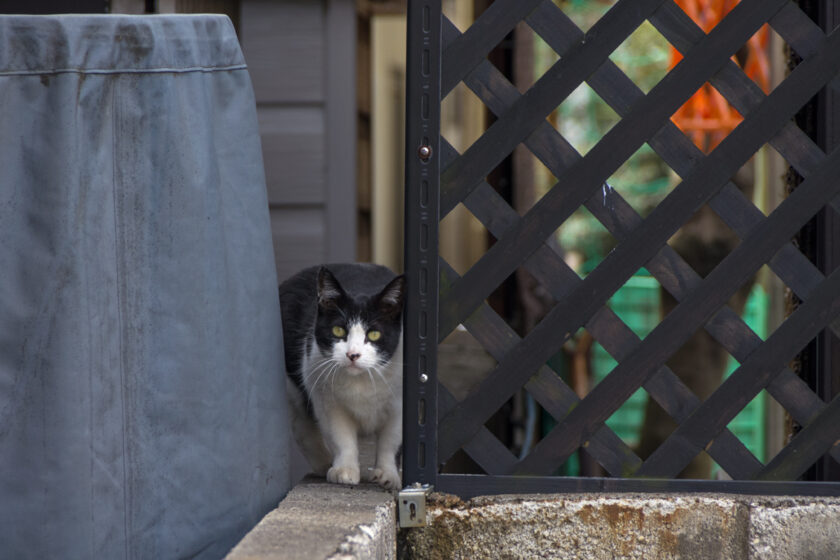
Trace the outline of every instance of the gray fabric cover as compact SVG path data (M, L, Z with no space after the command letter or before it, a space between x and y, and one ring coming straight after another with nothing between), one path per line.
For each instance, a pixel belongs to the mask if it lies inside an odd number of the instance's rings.
M252 87L232 25L225 16L1 16L0 21L0 427L0 558L151 558L222 557L288 490L287 423L285 415L279 308L263 170Z

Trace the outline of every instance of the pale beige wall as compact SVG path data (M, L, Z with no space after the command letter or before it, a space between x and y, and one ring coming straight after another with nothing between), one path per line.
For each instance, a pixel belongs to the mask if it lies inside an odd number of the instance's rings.
M373 260L398 270L402 269L403 235L403 167L404 151L405 15L378 15L372 19L372 79L373 101L372 121L373 209ZM468 211L459 206L442 221L440 232L440 249L442 257L459 272L464 273L486 250L487 242L485 229ZM463 152L484 130L485 114L483 105L461 84L445 98L442 105L441 133L459 152ZM444 0L443 9L446 16L461 29L467 29L472 22L473 0Z
M372 94L372 222L373 234L372 239L373 261L396 270L402 270L403 234L403 196L404 126L406 23L405 15L383 15L373 17L371 22Z
M447 216L442 219L440 228L439 239L440 255L460 274L464 274L486 251L488 242L485 228L460 204ZM485 130L485 107L461 82L442 100L441 115L441 134L459 153L463 153ZM444 14L462 31L468 29L473 21L474 6L472 0L444 0L442 6Z

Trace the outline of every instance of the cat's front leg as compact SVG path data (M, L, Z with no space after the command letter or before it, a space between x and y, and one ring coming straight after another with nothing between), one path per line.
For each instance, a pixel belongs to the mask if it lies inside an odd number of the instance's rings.
M360 474L358 444L358 427L355 421L345 412L341 408L336 406L325 413L326 420L323 424L325 435L333 454L333 462L327 473L327 480L333 483L358 485L360 479Z
M372 472L371 481L375 482L389 490L399 489L401 483L396 458L402 440L402 424L401 411L390 415L386 423L377 433L377 449L376 466Z

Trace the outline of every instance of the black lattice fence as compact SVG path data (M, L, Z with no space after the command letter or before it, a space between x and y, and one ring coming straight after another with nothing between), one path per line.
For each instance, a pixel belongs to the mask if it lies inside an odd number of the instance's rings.
M814 338L831 341L840 334L840 272L817 267L790 240L819 211L835 222L840 208L840 150L825 152L792 121L797 112L840 72L840 32L825 33L793 2L785 0L744 0L707 35L671 0L620 0L585 34L550 0L497 0L463 34L440 13L440 0L409 1L406 233L406 268L410 285L405 334L405 481L432 483L439 489L462 494L559 490L712 490L772 493L840 493L840 483L798 481L809 468L826 455L840 463L840 402L824 399L788 366ZM645 142L681 177L681 183L644 219L616 190L603 190L607 178ZM803 428L779 454L763 465L726 426L764 388ZM803 303L764 341L726 303L765 263ZM741 364L710 398L701 401L664 363L696 330L703 328ZM545 119L584 80L622 119L583 157ZM669 119L708 80L745 118L710 154L704 155ZM703 279L666 242L705 203L741 238L737 247ZM646 95L608 57L646 19L685 57ZM805 180L767 217L729 180L751 156L768 142ZM461 324L499 363L469 395L458 402L437 380L437 344ZM672 435L644 462L604 422L641 386L679 425ZM557 184L521 218L486 181L487 175L521 143L557 177ZM522 20L560 55L559 61L522 94L485 56ZM617 239L617 246L584 280L570 269L547 239L582 205ZM642 341L605 303L642 266L680 303ZM488 430L484 423L522 387L558 422L527 456L519 459ZM522 338L487 304L485 299L519 267L525 267L550 293L556 303L532 331ZM546 363L583 326L619 363L583 400ZM766 95L730 57L767 22L802 60L772 92ZM437 255L437 223L462 203L497 240L462 277ZM463 154L439 135L440 100L462 80L497 118ZM548 476L581 447L604 468L609 478L591 479ZM705 450L734 481L683 481L674 479L694 457ZM462 448L487 475L439 474L439 466ZM817 360L823 368L839 368L840 364Z

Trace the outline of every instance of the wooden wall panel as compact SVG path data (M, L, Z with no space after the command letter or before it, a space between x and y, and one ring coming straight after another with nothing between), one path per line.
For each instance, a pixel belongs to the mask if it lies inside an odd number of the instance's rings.
M325 11L323 2L310 0L283 1L259 0L248 0L242 2L240 39L250 71L257 103L282 103L297 102L310 103L323 102L325 95L324 76L325 54Z
M333 261L356 261L356 164L357 160L356 141L357 108L356 99L356 18L354 2L350 0L328 0L326 14L326 73L327 77L326 104L328 123L328 132L325 136L328 162L327 187L328 198L327 213L329 220L328 254Z
M326 237L326 227L323 209L315 207L309 208L291 208L270 208L272 233L279 282L301 269L327 260L325 243Z
M259 107L258 116L266 175L269 203L273 205L282 204L325 204L325 174L326 168L324 138L324 113L322 109L311 107Z
M240 40L255 90L278 275L282 279L298 269L318 263L354 260L356 247L356 141L355 13L353 0L241 0Z

